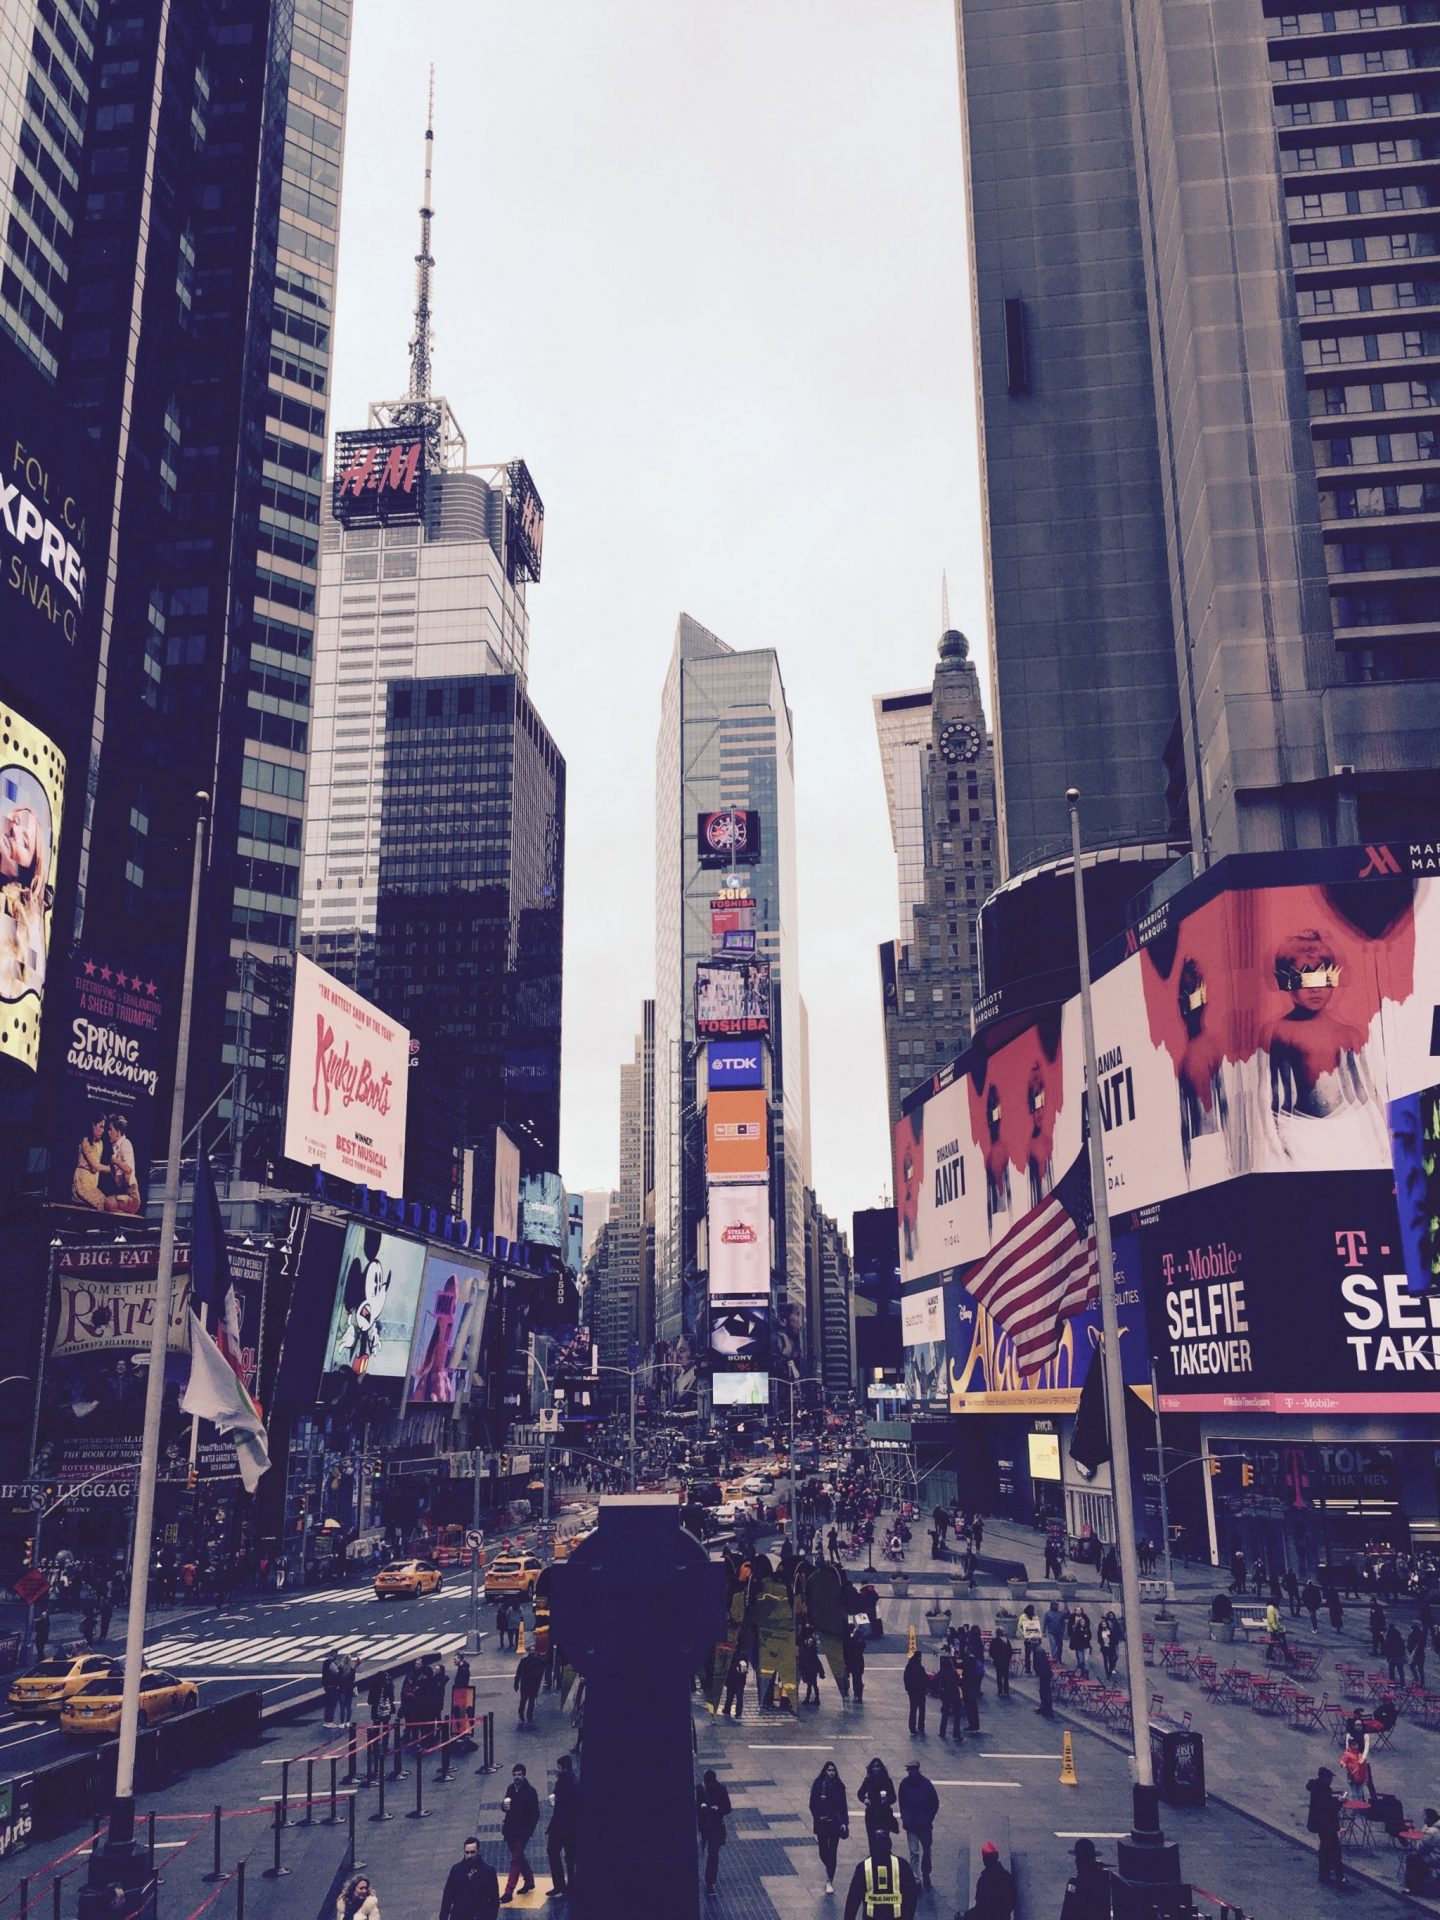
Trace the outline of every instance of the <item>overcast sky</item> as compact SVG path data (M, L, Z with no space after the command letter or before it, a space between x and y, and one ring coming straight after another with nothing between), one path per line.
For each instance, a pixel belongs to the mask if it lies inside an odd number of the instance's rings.
M814 1171L821 1204L843 1222L890 1186L876 944L897 931L896 885L870 703L872 693L929 684L940 631L940 573L948 569L952 621L967 630L986 669L955 33L950 0L355 0L332 429L364 425L366 403L403 392L412 303L427 63L436 62L436 384L463 423L475 462L525 457L546 504L544 575L530 591L532 696L568 761L562 1176L573 1190L613 1185L618 1175L618 1073L653 985L654 754L662 681L682 608L736 648L776 648L796 726L800 983L811 1013Z

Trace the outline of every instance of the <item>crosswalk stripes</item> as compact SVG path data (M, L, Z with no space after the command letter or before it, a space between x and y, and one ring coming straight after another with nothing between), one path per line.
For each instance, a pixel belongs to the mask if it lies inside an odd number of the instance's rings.
M365 1605L378 1607L395 1603L379 1601L368 1581L363 1585L338 1589L324 1589L302 1593L279 1601L275 1604L282 1609L307 1606ZM428 1601L456 1599L462 1592L468 1593L468 1576L464 1576L464 1583L441 1588L416 1598Z
M463 1648L467 1635L459 1631L450 1633L319 1635L280 1634L254 1638L190 1638L181 1634L158 1641L146 1650L147 1663L189 1672L210 1668L230 1671L313 1664L316 1669L331 1650L348 1653L363 1670L381 1664L392 1664L426 1653L448 1655Z

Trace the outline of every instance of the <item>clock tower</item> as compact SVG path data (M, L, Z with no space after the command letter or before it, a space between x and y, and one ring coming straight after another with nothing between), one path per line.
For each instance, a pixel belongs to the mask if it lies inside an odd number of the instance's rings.
M897 1118L905 1095L968 1046L979 985L978 910L996 882L999 862L993 748L980 694L979 677L964 634L949 628L939 642L939 658L930 690L877 697L875 707L900 883L901 933L880 948L890 1118Z

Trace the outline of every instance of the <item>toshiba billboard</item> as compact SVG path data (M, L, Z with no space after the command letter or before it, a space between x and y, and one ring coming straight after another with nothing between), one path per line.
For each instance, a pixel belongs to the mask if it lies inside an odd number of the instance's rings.
M296 955L284 1145L284 1156L342 1179L394 1193L402 1192L410 1038L408 1030L304 957Z
M763 1091L710 1091L706 1103L707 1170L710 1181L764 1180L768 1172L766 1099Z

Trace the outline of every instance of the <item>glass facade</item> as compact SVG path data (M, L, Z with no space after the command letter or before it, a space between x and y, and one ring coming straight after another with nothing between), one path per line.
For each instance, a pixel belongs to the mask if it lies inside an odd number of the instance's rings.
M670 1344L694 1335L704 1301L706 1276L699 1263L706 1208L703 1115L697 1112L694 967L711 954L709 904L719 876L699 866L695 823L700 812L733 806L753 808L761 815L762 859L744 871L755 897L756 949L770 961L772 977L771 1211L774 1224L773 1275L776 1302L804 1309L804 1098L798 969L792 728L777 657L770 649L735 652L686 615L681 616L665 685L657 753L656 840L655 1185L655 1334Z
M476 1204L488 1219L495 1127L504 1122L520 1143L524 1170L557 1171L559 1152L565 829L565 763L515 674L391 679L385 686L384 773L375 826L379 854L375 968L376 999L409 1028L419 1048L410 1112L422 1121L436 1099L461 1115L448 1147L474 1146Z

